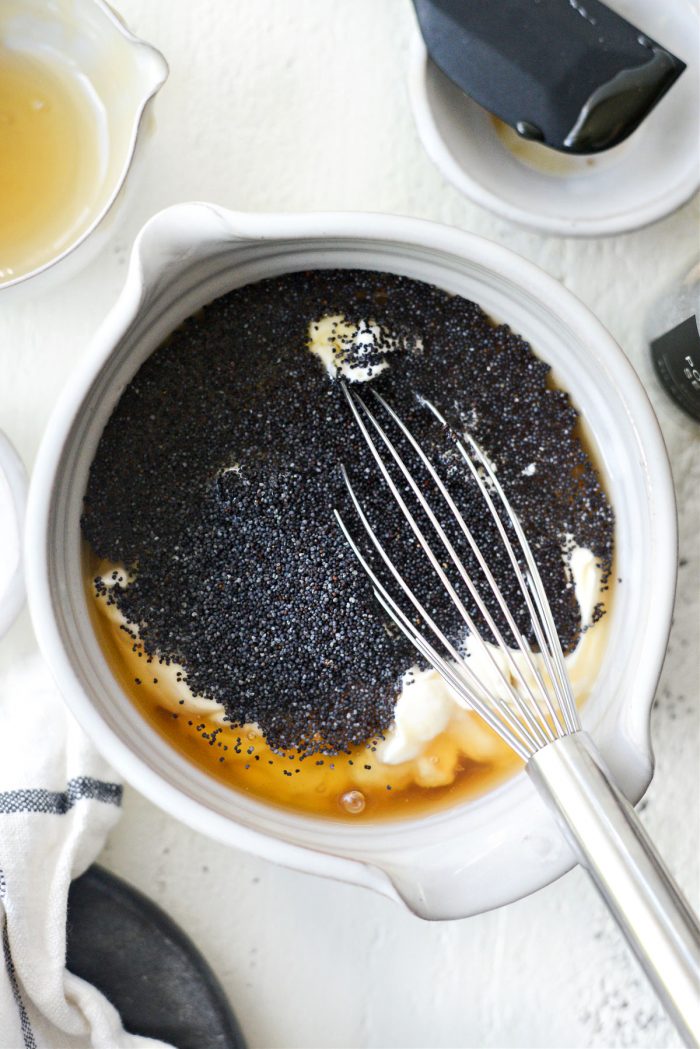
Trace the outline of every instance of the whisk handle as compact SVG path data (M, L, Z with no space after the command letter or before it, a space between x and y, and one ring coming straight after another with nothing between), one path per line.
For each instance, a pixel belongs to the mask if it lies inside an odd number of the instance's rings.
M584 732L577 732L545 746L527 761L527 772L560 821L583 866L587 868L602 897L626 937L687 1046L700 1046L700 925L665 866L633 808L615 786L595 745Z

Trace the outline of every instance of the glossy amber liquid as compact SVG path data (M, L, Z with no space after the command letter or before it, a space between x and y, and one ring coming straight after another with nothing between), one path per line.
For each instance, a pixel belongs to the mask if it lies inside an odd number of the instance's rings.
M86 230L92 220L100 179L101 156L98 118L87 89L73 72L58 62L8 49L0 43L0 284L30 272L63 252Z

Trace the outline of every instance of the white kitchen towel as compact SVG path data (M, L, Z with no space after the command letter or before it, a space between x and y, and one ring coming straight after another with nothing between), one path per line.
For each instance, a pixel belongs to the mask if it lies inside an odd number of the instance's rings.
M65 969L67 895L71 880L83 873L99 853L107 835L119 817L123 789L111 769L96 751L65 707L43 663L38 656L0 678L0 974L0 1045L5 1049L156 1049L164 1043L128 1034L123 1029L117 1011L99 991Z

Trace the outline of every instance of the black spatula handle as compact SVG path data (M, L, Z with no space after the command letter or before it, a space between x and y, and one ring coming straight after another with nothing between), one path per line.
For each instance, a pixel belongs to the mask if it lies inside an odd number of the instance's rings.
M527 138L536 139L557 150L582 154L599 152L618 144L631 134L684 70L686 64L597 0L413 0L427 49L434 63L467 94Z

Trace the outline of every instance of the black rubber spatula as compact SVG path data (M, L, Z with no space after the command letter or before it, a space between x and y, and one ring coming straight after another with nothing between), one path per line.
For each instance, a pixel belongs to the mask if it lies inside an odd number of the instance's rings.
M597 0L413 0L422 32L431 60L470 97L523 135L557 150L581 154L596 153L618 144L631 134L686 68L682 61Z

